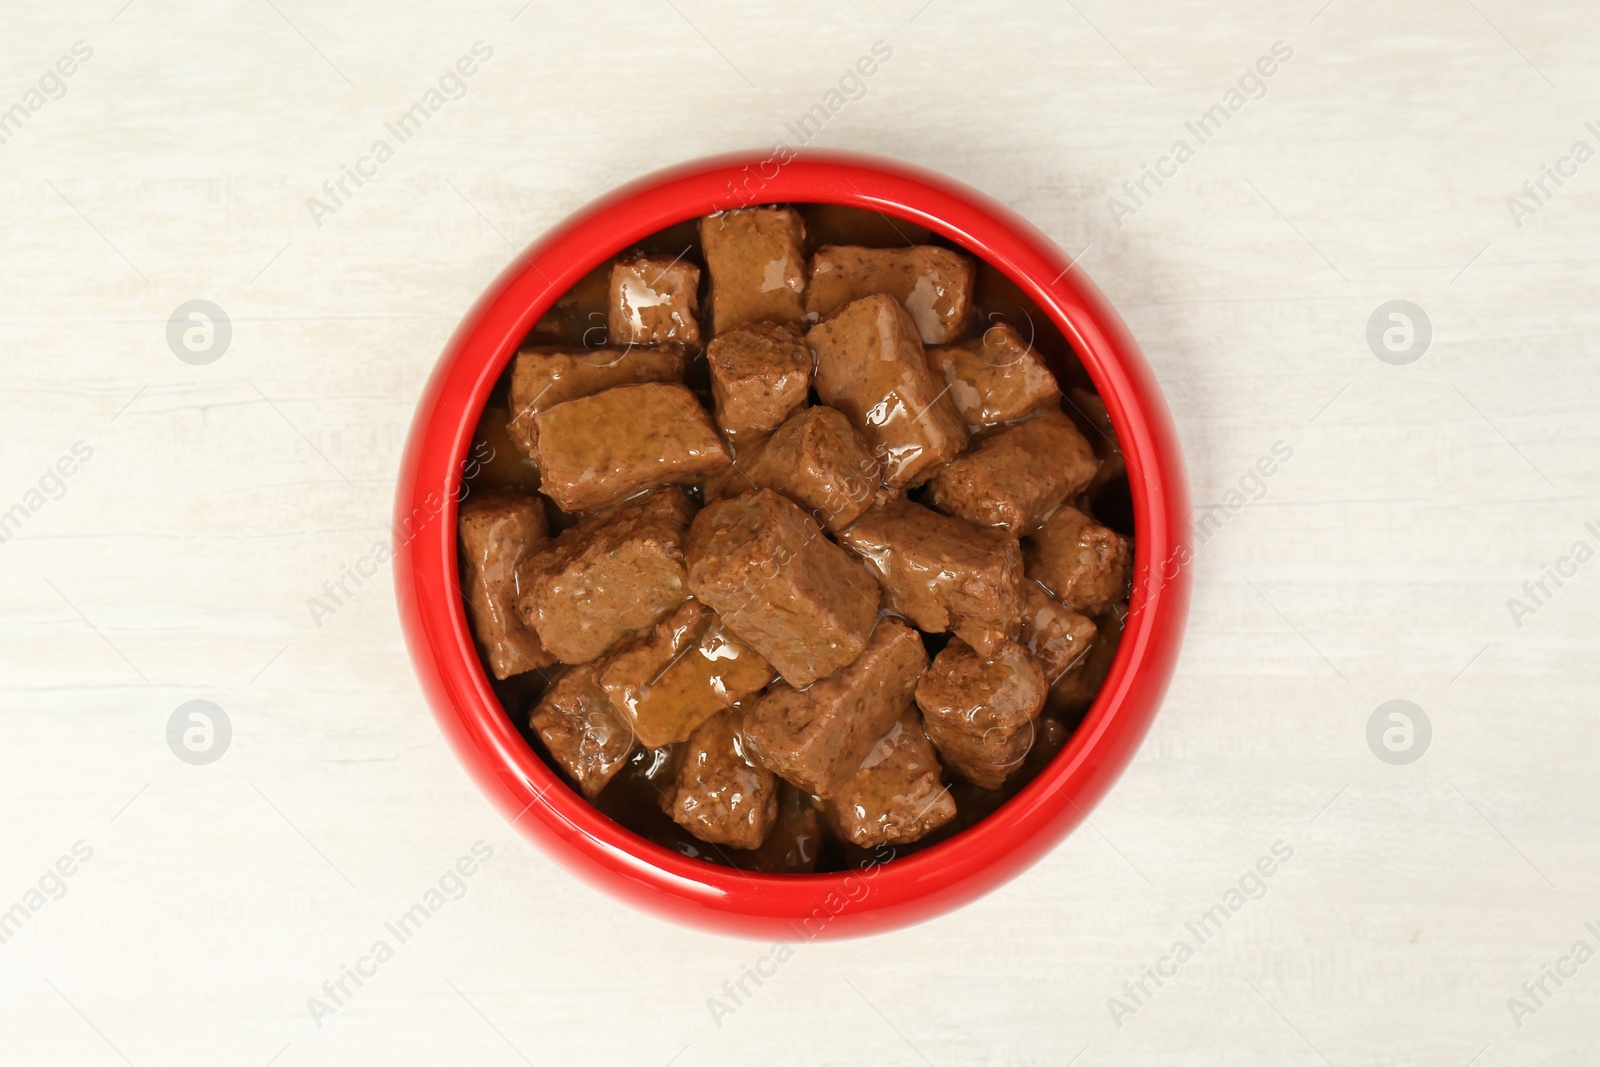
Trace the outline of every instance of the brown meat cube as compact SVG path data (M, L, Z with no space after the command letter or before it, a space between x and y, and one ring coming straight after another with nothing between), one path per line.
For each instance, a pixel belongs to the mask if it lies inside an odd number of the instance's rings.
M805 261L805 226L800 214L790 208L760 207L723 212L700 219L699 230L704 258L710 275L713 334L719 334L734 324L757 321L800 322L804 316Z
M673 821L703 841L739 849L755 849L765 841L778 816L778 781L774 775L747 756L740 732L739 708L720 712L703 723L691 735L665 808Z
M718 334L705 349L717 424L731 440L739 441L770 432L807 402L813 363L801 329L795 325L760 322L742 323Z
M754 468L772 435L765 435L738 442L734 447L733 465L708 477L701 484L702 505L708 505L719 500L734 497L761 487L751 478L750 470Z
M710 609L691 599L647 633L609 657L600 677L601 686L632 727L640 742L651 749L686 740L696 727L712 715L767 685L774 675L766 660L726 630Z
M918 485L965 448L966 430L943 391L930 377L922 345L910 316L890 295L875 295L855 301L809 331L806 337L816 358L815 386L822 402L843 411L871 445L884 469L883 480L892 488Z
M458 535L463 563L462 577L469 621L495 678L501 679L556 663L556 658L545 650L536 632L517 611L518 569L523 559L545 546L549 538L546 514L541 499L512 491L498 491L470 497L459 509Z
M737 463L748 485L776 490L812 513L832 533L851 523L870 506L881 487L878 464L844 414L828 406L816 406L794 415L765 441L750 461ZM729 481L732 489L740 491L739 481Z
M886 294L905 306L924 344L945 344L959 340L965 329L971 305L975 276L971 258L940 246L920 245L907 248L868 248L857 246L823 246L812 256L806 311L826 315L867 295Z
M1128 538L1095 522L1087 515L1073 507L1065 506L1058 509L1029 537L1025 552L1027 576L1036 580L1070 608L1091 615L1104 615L1113 603L1126 598L1131 570L1131 543Z
M1126 602L1114 606L1112 611L1097 620L1098 635L1085 657L1055 683L1049 694L1048 703L1053 713L1065 715L1078 715L1087 711L1101 688L1108 674L1119 645L1127 613Z
M1063 677L1068 670L1080 664L1094 645L1098 632L1094 620L1067 607L1048 593L1039 583L1030 579L1023 582L1021 623L1019 640L1043 671L1047 684L1053 685Z
M620 385L647 382L682 382L686 363L684 348L674 344L652 349L639 347L584 349L532 348L519 351L514 359L510 389L511 436L530 458L535 454L536 434L533 416L543 410Z
M822 817L821 802L780 779L777 820L760 848L729 857L739 868L769 873L801 874L814 872L827 834Z
M588 339L593 338L598 323L603 333L609 286L610 262L604 262L588 272L557 298L534 325L523 342L524 346L536 344L589 346Z
M786 498L770 490L762 489L707 506L694 521L688 537L688 584L695 597L714 608L733 632L762 654L791 686L802 687L854 661L865 647L876 620L880 590L860 565L824 535L815 520Z
M892 218L878 210L844 205L812 203L804 206L804 213L810 238L819 245L853 245L903 248L908 244L926 244L932 234L926 228L902 218Z
M719 500L739 495L755 487L745 469L746 463L753 463L765 439L739 445L732 465L707 477L701 484L702 505L708 505Z
M693 393L680 384L645 383L618 387L544 410L533 416L537 432L536 458L541 474L541 490L567 512L602 508L655 485L688 485L731 464L731 456Z
M746 713L745 732L749 750L760 762L786 780L817 797L829 798L851 777L874 744L904 710L928 661L919 635L897 618L880 619L865 650L854 662L802 690L778 683L753 702Z
M1066 392L1065 401L1076 421L1092 444L1100 463L1096 476L1084 491L1091 499L1101 488L1127 473L1126 459L1122 451L1105 405L1097 394L1079 387L1073 387Z
M980 526L998 527L1020 536L1035 528L1047 515L1088 486L1099 466L1091 447L1069 418L1056 409L999 430L982 440L972 450L948 463L930 480L927 501L931 506Z
M1023 572L1021 551L1016 539L999 531L979 528L902 499L870 510L838 535L840 542L862 558L884 589L886 608L903 615L919 629L928 632L953 632L985 653L1017 633Z
M535 495L539 482L537 467L511 432L509 425L511 418L508 406L491 404L484 407L474 430L470 449L459 468L461 477L469 493L510 488Z
M578 786L586 798L593 799L625 764L634 746L634 736L597 683L597 665L585 665L565 670L554 680L530 715L530 726L538 734L552 758Z
M837 834L858 847L912 843L950 822L957 815L956 803L941 781L941 767L914 707L906 703L891 727L873 746L854 774L826 805L827 818Z
M1059 385L1039 354L1009 324L993 325L978 338L957 345L929 348L926 355L934 377L949 387L952 404L968 426L975 429L1016 420L1054 403L1060 395Z
M547 548L525 559L521 572L519 610L537 631L546 649L565 663L583 663L597 658L627 633L648 628L677 607L687 597L684 542L693 508L681 489L667 488L648 494L608 511L594 514L561 533Z
M1045 703L1047 688L1043 673L1022 647L1010 641L998 645L991 658L985 658L960 639L954 639L940 652L917 686L915 700L923 712L927 733L948 769L985 789L996 789L1021 765L1034 741L1036 720Z
M608 341L614 345L652 345L664 342L677 342L696 348L702 339L696 315L701 268L678 257L638 255L621 259L613 265L610 278L608 308Z

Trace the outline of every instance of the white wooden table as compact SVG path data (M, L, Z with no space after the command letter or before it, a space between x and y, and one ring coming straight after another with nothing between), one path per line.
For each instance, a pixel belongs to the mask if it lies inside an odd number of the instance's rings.
M1569 956L1576 942L1600 952L1600 727L1594 710L1600 532L1595 420L1600 390L1600 161L1568 159L1576 140L1600 151L1600 23L1591 4L1476 0L1014 5L945 0L752 8L663 0L594 7L533 0L321 5L299 0L33 2L8 5L0 38L4 434L0 442L0 658L0 907L14 916L0 953L0 1059L9 1064L1068 1064L1572 1064L1600 1062L1600 962ZM893 54L813 139L934 166L1009 203L1077 255L1143 342L1177 417L1198 504L1225 504L1198 557L1190 632L1171 695L1140 755L1089 824L1024 877L952 916L875 940L805 945L737 1013L714 1021L707 1002L771 947L705 936L637 914L580 884L505 827L446 749L412 679L385 569L316 626L306 603L386 535L397 462L415 398L452 327L517 248L602 190L656 167L714 151L771 145L880 40ZM493 854L421 930L323 1016L307 1008L476 843ZM233 732L221 759L190 766L168 748L168 719L191 699L222 707ZM1432 726L1425 757L1399 766L1368 747L1368 719L1390 699L1413 701ZM224 309L232 337L213 363L183 362L167 343L168 317L199 298ZM1393 299L1424 310L1432 342L1415 362L1387 363L1368 344L1368 319ZM387 131L478 43L479 56L404 141ZM1243 880L1252 893L1204 943L1189 929ZM1570 573L1534 602L1523 586L1557 564ZM1293 855L1259 883L1247 875L1277 844ZM1278 444L1293 455L1257 483L1250 472Z

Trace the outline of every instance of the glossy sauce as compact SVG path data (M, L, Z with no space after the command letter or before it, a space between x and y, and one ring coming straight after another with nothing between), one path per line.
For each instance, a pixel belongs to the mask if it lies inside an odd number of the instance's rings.
M696 602L691 601L657 631L665 640L657 655L668 659L656 674L641 676L637 668L653 666L651 659L624 652L602 676L602 684L616 706L630 717L642 741L685 738L711 712L726 708L739 699L763 688L775 675L766 660L732 635Z
M675 268L670 264L657 265L649 261L642 261L638 270L620 274L615 280L611 295L618 305L612 312L622 315L626 323L623 336L644 340L669 341L698 344L701 336L697 319L691 317L697 309L698 293L683 293L690 276L698 283L699 269L691 266L690 272ZM659 321L662 316L648 313L663 306L670 307L664 329Z

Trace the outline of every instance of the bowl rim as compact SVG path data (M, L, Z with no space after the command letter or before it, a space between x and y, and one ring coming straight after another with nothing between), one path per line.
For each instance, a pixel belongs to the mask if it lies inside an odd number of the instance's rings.
M980 896L1025 870L1077 826L1125 768L1157 712L1176 663L1189 601L1188 493L1175 428L1149 366L1120 318L1075 262L1030 224L978 191L922 168L863 154L778 147L769 152L740 152L703 158L644 175L596 199L519 252L458 325L422 391L407 440L396 490L393 556L398 611L414 668L441 730L474 780L512 825L585 879L647 911L716 932L747 937L809 940L875 933L925 920ZM1107 409L1127 460L1136 534L1130 609L1116 658L1089 711L1058 754L1008 802L973 826L932 847L888 863L882 847L859 869L808 875L759 874L690 858L648 841L603 815L545 764L514 726L490 686L467 622L457 577L456 508L469 446L490 392L537 319L577 281L612 256L659 230L715 211L774 203L829 203L873 209L939 233L1000 270L1048 315L1083 364Z

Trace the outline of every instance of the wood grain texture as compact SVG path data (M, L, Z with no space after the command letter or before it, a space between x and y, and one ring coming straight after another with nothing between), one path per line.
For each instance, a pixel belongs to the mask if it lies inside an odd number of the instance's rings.
M80 440L93 453L0 549L1 909L11 907L81 840L93 854L0 950L0 1059L21 1064L931 1064L1510 1065L1600 1061L1600 962L1587 961L1517 1026L1506 1002L1600 926L1600 723L1593 708L1600 563L1587 563L1518 627L1505 603L1600 522L1595 419L1600 390L1600 160L1580 166L1519 228L1506 202L1582 140L1600 150L1600 27L1589 4L1469 0L1021 4L945 0L759 8L678 0L591 7L533 0L317 5L298 0L13 3L0 38L0 114L82 40L94 53L1 147L1 512L18 502ZM801 945L744 1005L715 1020L707 1005L772 947L706 937L634 913L574 881L505 826L447 752L410 675L386 569L318 627L305 602L385 537L399 452L420 387L458 318L517 250L597 193L653 168L710 152L770 145L880 39L894 54L815 139L940 169L1008 203L1077 255L1143 343L1178 420L1197 506L1223 502L1278 441L1293 454L1202 546L1187 644L1169 699L1139 757L1088 824L1024 877L948 918L870 941ZM306 1007L480 840L494 850L464 887L320 1026ZM306 206L480 40L494 54L320 226ZM1280 40L1294 55L1131 216L1107 206ZM1107 1007L1281 840L1294 854L1213 937L1119 1021ZM234 336L223 358L202 367L176 360L164 336L173 309L199 297L225 308ZM1395 697L1426 709L1434 740L1420 763L1391 767L1367 749L1368 716ZM1367 318L1392 298L1424 307L1434 339L1420 362L1391 367L1367 348ZM180 763L164 740L169 715L191 698L225 708L234 739L211 766Z

